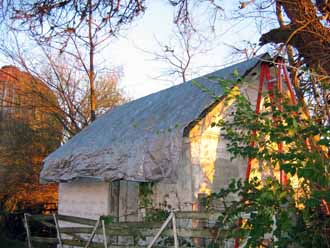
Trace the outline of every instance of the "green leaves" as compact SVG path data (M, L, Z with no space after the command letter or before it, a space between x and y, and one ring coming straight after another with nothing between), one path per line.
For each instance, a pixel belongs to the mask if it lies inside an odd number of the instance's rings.
M105 216L101 216L101 218L99 219L103 220L106 225L110 224L114 222L114 217L112 216L107 215Z
M265 176L265 171L273 171L265 178L252 178L249 182L233 181L224 189L219 189L218 193L213 193L205 203L210 206L214 198L224 203L225 211L218 221L220 227L229 229L228 238L239 237L246 242L244 247L255 247L264 245L266 236L270 247L326 247L330 245L324 237L325 231L330 229L329 217L325 217L323 202L330 202L330 160L328 156L330 141L330 131L328 126L320 124L317 120L308 119L300 112L301 106L292 106L283 96L275 95L281 97L282 105L270 104L269 99L265 98L264 110L258 116L245 96L239 95L235 97L234 106L236 110L229 118L213 124L221 127L224 137L228 140L227 149L232 154L232 158L253 158L259 161L259 168L254 168ZM290 185L282 186L275 177L280 168L290 177L295 176L295 188ZM238 230L237 225L242 215L245 216L242 224Z

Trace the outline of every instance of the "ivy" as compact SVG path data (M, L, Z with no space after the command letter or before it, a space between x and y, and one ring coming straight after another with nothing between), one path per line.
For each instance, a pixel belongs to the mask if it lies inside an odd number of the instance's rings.
M106 225L110 225L109 224L113 223L115 218L113 216L105 215L103 217L102 215L100 219L103 220Z
M153 185L155 185L151 182L141 182L139 185L139 202L140 208L151 208L152 206L152 199L151 197L153 193Z
M143 182L139 184L139 204L140 208L144 209L145 213L144 221L149 222L157 222L166 220L169 214L169 211L165 208L155 208L153 205L152 194L153 196L153 189L154 183L150 182Z

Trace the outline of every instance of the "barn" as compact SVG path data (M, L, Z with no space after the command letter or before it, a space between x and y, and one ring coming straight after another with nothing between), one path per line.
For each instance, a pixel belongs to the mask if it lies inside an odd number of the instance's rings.
M261 61L269 58L269 54L265 54L216 71L212 73L127 103L107 112L46 158L41 173L41 182L46 183L59 183L59 214L91 218L95 219L101 215L113 215L124 221L133 221L141 218L140 199L141 186L143 182L153 182L151 198L153 206L184 210L196 210L199 196L218 190L228 184L231 178L244 178L246 169L246 161L240 160L230 160L230 155L226 150L226 141L221 134L219 127L211 125L220 118L226 118L233 108L225 102L227 96L217 79L234 80L238 73L241 77L240 92L247 95L252 103L256 102Z

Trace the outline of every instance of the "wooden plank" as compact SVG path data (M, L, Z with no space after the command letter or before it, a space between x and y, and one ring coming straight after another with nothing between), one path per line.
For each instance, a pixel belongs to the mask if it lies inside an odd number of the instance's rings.
M68 234L80 233L83 234L89 234L93 231L93 227L61 227L60 230L61 233Z
M87 225L91 226L95 226L97 220L90 219L86 218L70 216L66 215L57 215L58 220L69 222L77 224Z
M142 228L136 228L132 227L132 228L112 229L106 226L106 234L110 236L131 236L142 235L144 234L150 236L154 233L152 229ZM93 230L93 228L89 227L64 227L60 229L61 233L68 234L79 234L77 233L84 234L90 234ZM96 234L103 234L103 230L98 230L97 229Z
M59 247L62 248L63 248L61 233L60 228L57 217L57 216L54 212L53 217L55 223L57 234L58 241L59 243Z
M54 228L56 227L53 223L47 222L49 221L53 221L53 216L51 215L29 215L29 219L33 220L31 221L35 221L39 222L44 225L48 227Z
M178 248L179 246L177 232L176 219L175 215L173 215L172 222L173 233L174 239L174 244L175 248Z
M108 244L107 237L106 233L105 224L104 220L101 220L102 225L103 239L104 244L104 248L108 248Z
M100 218L99 218L95 225L91 234L88 240L86 246L85 244L85 248L89 248L91 243L92 243L94 237L98 229L100 222Z
M188 219L205 220L217 220L218 216L222 213L221 212L211 211L205 211L201 212L193 211L182 211L178 212L175 212L176 218L179 219Z
M34 220L39 221L51 221L53 220L53 216L51 215L30 215L29 217Z
M111 230L114 232L120 233L123 230L134 230L135 233L138 230L147 229L160 228L162 224L163 223L159 223L151 222L153 223L135 222L116 222L118 223L105 224L105 229L107 230ZM69 234L72 233L91 233L93 229L92 227L63 227L59 230L63 233Z
M63 244L64 245L80 247L85 247L86 243L86 241L78 240L72 240L64 239L62 240ZM88 247L93 248L104 248L104 244L102 243L97 243L94 242Z
M222 212L214 211L205 211L201 212L193 211L181 211L179 212L175 212L176 218L179 219L191 219L212 220L212 219L216 220L217 218L221 213ZM86 218L70 216L66 215L58 215L58 219L62 221L70 222L78 224L93 226L95 226L97 220L90 219ZM109 225L117 224L121 225L125 225L125 223L131 225L142 225L150 225L150 223L136 222L122 222L118 223L112 223ZM44 217L47 219L47 216Z
M64 241L63 239L63 244L66 245L71 246L84 247L85 245L85 243L81 241L73 240L69 240L65 239ZM128 245L119 245L112 244L111 243L110 248L147 248L147 246ZM94 248L104 248L104 244L98 243L94 243L89 247ZM154 248L158 248L162 247L163 248L165 246L158 246L156 245L152 247ZM167 246L167 248L174 248L174 246Z
M156 235L152 235L154 236L152 240L148 246L148 248L151 248L155 243L165 229L169 223L172 219L174 215L174 214L172 211L170 214L159 230L157 231Z
M53 237L46 237L32 236L31 239L31 241L39 243L55 244L58 244L58 239Z
M118 222L114 223L108 224L105 225L107 229L114 229L137 228L141 229L146 228L159 228L163 225L162 224L161 222Z
M56 225L45 221L39 221L40 223L48 227L52 228L56 228Z
M106 234L110 236L142 236L146 237L153 236L157 234L158 229L154 228L146 229L148 228L134 228L116 229L112 229L106 228ZM203 229L177 228L178 236L183 237L199 237L212 238L212 232L208 229ZM90 234L94 229L87 227L66 227L60 229L61 233L68 234L75 234L79 233L84 234ZM161 236L173 236L173 230L164 230ZM95 233L99 234L103 234L102 230L99 230Z
M26 230L28 247L31 248L32 248L31 237L31 235L28 222L28 216L30 216L30 214L26 213L24 213L24 225Z
M181 228L177 228L178 235L179 237L194 238L212 238L213 236L209 229L197 229ZM167 230L163 233L168 236L172 236L173 235L171 230Z

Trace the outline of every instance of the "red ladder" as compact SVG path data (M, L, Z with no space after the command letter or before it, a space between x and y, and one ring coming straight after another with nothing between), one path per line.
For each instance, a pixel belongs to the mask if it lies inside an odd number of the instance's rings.
M276 78L271 78L270 66L270 62L263 62L261 65L260 77L259 81L257 101L256 106L255 113L259 115L261 108L261 103L263 90L265 83L267 87L271 105L275 105L274 91L275 87L278 93L282 94L283 90L283 80L282 76L284 76L284 82L290 95L291 103L295 105L297 103L290 78L286 67L283 58L279 57L275 62L276 72ZM252 163L253 159L249 158L246 171L246 180L249 180L251 171ZM286 185L287 183L287 178L284 172L281 169L280 174L280 183ZM278 151L282 152L283 148L283 144L278 142ZM255 147L255 142L253 141L250 145L251 147ZM257 133L256 129L252 134L254 137ZM281 99L279 99L279 104L281 104Z
M257 100L255 112L257 115L260 114L261 108L261 104L263 93L265 83L266 85L271 105L275 105L275 103L274 90L276 89L279 94L283 94L283 81L284 81L290 96L291 103L295 105L297 102L294 92L292 83L289 76L285 63L284 58L278 57L274 63L276 75L276 77L272 79L270 68L271 62L262 62L261 66L258 90ZM250 178L252 163L253 159L249 157L246 172L246 180L249 180ZM284 171L280 170L280 183L286 186L287 182L287 177ZM283 146L282 142L277 144L278 149L279 153L283 151ZM235 248L239 248L239 238L236 238L235 243ZM280 108L282 108L282 99L278 99ZM255 147L256 144L254 140L250 144L251 147ZM257 133L257 130L254 130L252 134L255 137ZM239 221L239 227L242 223L242 220Z

